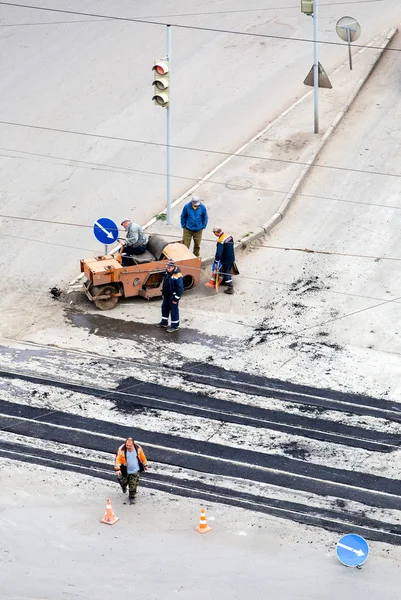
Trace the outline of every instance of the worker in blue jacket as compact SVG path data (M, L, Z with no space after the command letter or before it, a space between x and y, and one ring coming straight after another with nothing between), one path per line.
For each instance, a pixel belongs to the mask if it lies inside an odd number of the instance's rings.
M160 328L165 328L167 332L171 333L177 331L179 327L179 303L183 290L183 278L180 270L173 260L169 260L166 266L166 272L163 279L162 294L163 299L161 309L162 315L161 322L155 325ZM171 313L171 323L168 327L168 321Z
M193 252L195 256L200 257L200 248L203 230L206 228L208 221L207 209L197 196L194 196L191 201L184 206L180 218L181 222L181 226L183 229L183 242L187 248L190 248L192 238L194 242L194 247Z
M232 277L231 273L235 260L234 241L232 236L223 232L221 228L215 226L213 229L214 236L218 237L214 262L212 266L212 271L214 272L218 269L219 273L224 276L220 285L227 286L225 293L228 294L233 294L234 292Z

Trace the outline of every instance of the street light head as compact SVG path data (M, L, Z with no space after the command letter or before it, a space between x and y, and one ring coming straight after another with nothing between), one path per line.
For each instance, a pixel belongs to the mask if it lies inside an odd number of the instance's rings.
M304 14L311 15L314 13L314 0L301 0L301 10Z

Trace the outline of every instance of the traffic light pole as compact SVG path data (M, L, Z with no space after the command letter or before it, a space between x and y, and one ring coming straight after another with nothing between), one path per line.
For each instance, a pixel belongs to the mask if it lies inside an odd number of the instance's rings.
M166 142L167 164L167 225L171 225L171 107L171 81L172 83L171 67L172 63L171 58L171 25L166 25L167 43L167 59L169 63L169 101L166 110L166 135L167 137Z
M313 14L314 32L314 132L315 134L319 133L319 111L318 107L319 93L319 80L318 65L319 61L318 50L318 0L314 0L314 10Z

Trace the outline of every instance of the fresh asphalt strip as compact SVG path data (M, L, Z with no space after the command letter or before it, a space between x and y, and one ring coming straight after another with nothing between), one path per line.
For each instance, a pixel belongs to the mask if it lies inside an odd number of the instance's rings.
M334 410L351 414L363 415L386 419L401 423L401 403L390 400L362 395L336 391L325 388L315 388L275 379L271 379L240 372L227 371L219 367L199 363L193 364L189 363L176 372L186 381L206 385L216 388L225 389L268 398L273 398L287 402L314 406L323 410Z
M127 402L140 405L151 399L153 407L160 408L187 414L195 414L234 423L279 431L294 435L300 435L313 439L366 449L379 452L390 452L401 447L401 436L383 431L348 425L344 422L351 413L349 406L344 415L344 421L339 422L313 416L306 416L277 410L273 410L226 400L221 400L202 394L191 393L129 378L123 381L117 389L118 396L114 395L111 399L122 412L127 412ZM382 411L379 417L389 421L394 420L391 413ZM309 412L317 414L326 412L315 408ZM178 406L165 406L166 402L173 402ZM371 415L368 408L369 415L378 418L377 412ZM361 410L360 414L366 415L365 411ZM341 410L344 414L344 406ZM297 403L293 398L292 402Z
M368 539L401 546L401 526L342 511L321 508L283 500L254 495L222 487L209 485L202 482L155 474L149 472L141 476L141 486L151 489L155 489L172 494L199 499L204 501L215 502L242 508L298 522L304 524L316 526L340 533L347 533L352 528L353 533L361 535ZM70 471L107 480L114 481L115 477L112 471L112 465L64 455L18 443L0 441L0 456L20 462L30 463L57 469Z
M114 454L119 444L128 437L133 435L145 448L149 460L159 463L165 463L197 471L275 485L287 488L300 490L324 496L333 496L363 503L370 506L400 510L401 481L351 470L333 468L286 457L243 449L240 438L235 447L139 429L99 420L58 411L46 410L10 402L0 401L0 429L17 434L103 452Z
M311 439L364 449L376 452L390 452L400 447L401 439L399 435L355 426L350 426L343 422L332 421L317 417L299 415L282 411L266 409L246 404L217 399L203 394L193 393L144 382L131 378L124 380L116 390L108 390L31 375L26 375L0 370L0 377L28 381L40 386L55 387L115 402L117 409L123 413L130 414L149 408L174 412L232 423L283 432L292 435L300 435ZM393 415L387 411L377 414L376 410L373 416L393 420ZM350 411L347 405L347 413L343 415L345 421ZM313 408L313 412L320 412ZM365 412L358 414L370 414Z

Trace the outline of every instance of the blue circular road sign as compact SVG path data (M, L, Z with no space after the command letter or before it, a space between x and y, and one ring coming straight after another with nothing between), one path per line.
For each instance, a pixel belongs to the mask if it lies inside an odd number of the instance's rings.
M107 218L99 218L95 223L93 227L93 232L97 240L103 244L107 245L113 243L117 240L118 236L118 228L116 224L111 220Z
M341 563L350 567L357 567L363 564L367 560L369 553L369 545L363 537L356 534L347 534L341 538L337 544L336 549L337 556Z

